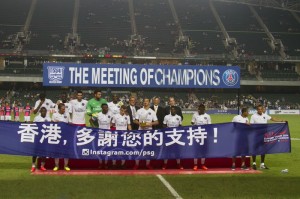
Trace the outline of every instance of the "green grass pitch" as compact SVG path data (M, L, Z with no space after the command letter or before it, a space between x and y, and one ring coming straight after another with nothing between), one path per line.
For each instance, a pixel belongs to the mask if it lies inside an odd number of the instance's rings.
M38 198L68 199L103 198L136 198L140 199L147 198L174 198L156 176L36 176L30 175L31 157L27 157L0 155L0 199L13 198L31 199ZM253 175L248 174L242 175L231 174L223 175L166 175L165 178L184 199L229 198L291 198L300 198L300 140L292 140L292 153L282 154L267 155L266 163L271 169L265 171L261 174ZM283 115L279 117L289 121L289 126L292 138L300 138L300 115ZM211 115L213 123L231 122L233 115ZM191 115L184 115L184 125L190 125ZM281 173L280 171L285 168L289 169L289 173Z

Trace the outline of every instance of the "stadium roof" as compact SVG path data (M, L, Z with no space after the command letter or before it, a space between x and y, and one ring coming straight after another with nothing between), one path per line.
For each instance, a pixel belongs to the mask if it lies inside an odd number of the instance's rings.
M291 10L295 11L300 12L300 1L298 0L215 0L213 1L231 2L245 4L253 5L258 6L273 7L271 8L284 9Z

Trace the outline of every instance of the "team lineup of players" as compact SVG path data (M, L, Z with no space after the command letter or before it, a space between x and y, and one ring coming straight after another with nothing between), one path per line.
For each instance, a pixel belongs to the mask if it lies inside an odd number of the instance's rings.
M76 98L68 102L65 99L54 104L43 92L39 96L40 100L36 101L33 111L34 114L40 113L34 118L33 122L62 122L71 123L75 125L86 126L86 113L90 116L89 122L91 126L103 129L118 130L144 130L159 129L169 127L178 127L182 125L183 115L180 107L176 106L175 97L169 97L169 106L165 107L160 106L160 97L154 97L152 106L149 98L143 98L143 107L136 106L136 99L133 95L129 99L129 106L124 106L117 95L113 95L112 102L107 102L101 95L101 90L94 90L94 97L88 101L83 99L83 93L77 90ZM276 122L286 122L286 121L267 115L263 106L259 105L256 113L251 116L250 123L248 118L249 112L247 107L241 109L241 114L234 117L232 122L236 122L248 124L255 123L265 124L270 120ZM0 114L0 119L11 121L11 112L14 116L14 121L20 121L20 108L15 104L14 108L7 103L2 103ZM197 111L192 115L191 125L202 125L211 124L211 117L205 111L205 106L200 104ZM25 122L29 122L32 109L28 102L23 109ZM265 155L261 155L261 160L260 169L269 169L264 163L265 159ZM41 161L41 166L39 170L46 171L45 164L45 157L39 157ZM31 170L33 173L36 169L36 161L37 157L33 157ZM100 160L100 168L107 169L108 165L107 161ZM201 158L200 168L204 170L208 169L205 165L205 158ZM245 157L242 158L241 170L249 170L245 163ZM64 169L69 172L68 159L64 157ZM55 164L54 171L59 171L59 159L55 158ZM252 165L252 169L256 170L256 156L252 156L253 161ZM179 158L177 161L177 169L184 169ZM193 170L198 170L198 159L194 159L194 165ZM233 157L231 170L235 170L236 157ZM133 169L139 169L139 161L136 159ZM150 160L146 160L146 168L152 169ZM168 160L163 161L162 170L167 168ZM112 160L112 168L116 167L116 161ZM120 166L124 166L125 160L122 160ZM50 119L50 113L53 109L53 113Z

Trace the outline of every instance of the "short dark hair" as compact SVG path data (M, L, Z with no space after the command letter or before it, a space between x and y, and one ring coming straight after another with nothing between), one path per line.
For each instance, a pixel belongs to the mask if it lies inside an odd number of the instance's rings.
M256 106L256 110L257 109L261 107L263 108L263 105L260 104Z
M205 105L204 104L200 104L198 108L205 108Z
M48 110L44 107L41 107L40 109L40 113L42 110L46 110L46 111Z
M58 106L58 109L60 109L64 106L66 105L64 103L60 103Z
M134 96L130 96L129 100L133 98L134 99L136 100L136 97Z
M242 113L248 112L248 107L243 107L241 110Z
M101 94L101 90L100 89L96 89L94 92L94 95L98 93L99 91Z
M40 93L39 95L39 99L43 99L46 98L46 94L44 93Z
M83 93L80 89L78 92L77 90L77 95L79 93L83 94Z
M170 99L174 99L174 101L176 101L174 96L170 96L169 99L170 101Z
M108 104L104 103L101 105L101 108L103 108L103 106L108 106Z

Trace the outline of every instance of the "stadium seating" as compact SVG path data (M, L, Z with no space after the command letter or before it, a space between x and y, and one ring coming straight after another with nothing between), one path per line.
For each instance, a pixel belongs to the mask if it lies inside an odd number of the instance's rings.
M0 10L0 49L12 48L15 46L10 45L9 39L8 39L10 35L13 35L20 31L25 22L30 5L31 0L11 0L9 1L5 1L5 3L1 3Z
M16 33L17 32L20 30L20 26L12 26L0 25L0 49L9 49L14 48L14 45L12 44L12 40L11 40Z
M258 23L247 5L233 3L213 2L225 27L228 32L230 37L236 38L238 44L240 53L244 54L253 55L265 55L272 54L271 48L268 45L266 39L268 38ZM256 45L259 43L261 45Z
M258 13L261 17L263 21L267 26L270 31L276 39L281 39L285 48L286 53L291 56L299 56L300 54L300 49L299 45L300 41L300 35L299 33L300 29L300 25L292 15L289 11L282 10L269 8L259 7L260 8L256 8L256 9Z
M261 75L264 80L275 80L292 81L299 80L299 75L294 71L276 70L263 70L262 72L261 70Z
M230 37L236 38L239 49L239 52L243 54L254 55L266 55L273 54L272 50L268 44L267 41L268 38L266 34L261 32L230 32L229 30L228 34L229 32Z
M175 7L177 12L180 23L185 35L189 36L190 40L192 43L191 54L223 54L227 53L224 46L223 41L224 40L222 32L221 32L217 23L211 11L209 6L208 1L187 0L187 1L174 0Z
M177 56L178 52L182 56L187 43L180 43L176 45L176 40L179 34L180 27L184 35L189 37L191 55L199 55L232 56L231 52L224 48L224 37L207 0L173 0L175 8L180 24L176 24L170 8L169 1L165 0L144 0L142 1L133 1L134 13L137 29L137 34L141 36L142 40L138 50L149 55L166 55ZM131 21L129 13L129 5L127 0L101 1L95 0L80 1L77 31L80 43L80 52L109 52L130 55L134 53L130 40L133 33L131 29ZM72 24L74 12L74 0L55 0L51 1L38 0L36 6L29 29L31 33L30 42L23 47L24 52L32 52L47 51L61 53L68 53L68 47L64 44L67 34L72 33ZM269 55L280 56L272 51L268 44L268 37L260 26L250 10L248 5L233 3L213 1L214 6L230 37L236 38L238 45L238 51L241 56ZM263 21L276 39L281 39L288 56L300 56L299 37L300 25L289 11L262 7L254 7ZM16 47L7 39L20 31L25 23L31 4L31 0L11 0L1 4L0 9L0 49L11 49Z
M2 73L7 74L24 74L25 71L24 66L23 64L10 64L6 66L4 70L5 71L0 72Z
M106 1L90 0L88 1L81 1L79 13L78 24L78 34L79 34L82 46L80 49L93 51L94 49L105 48L109 48L111 52L122 52L126 51L126 42L123 40L129 40L131 33L131 26L129 14L128 1L123 0L117 1Z
M275 33L274 36L276 38L281 39L281 40L283 43L285 50L286 53L291 56L300 56L300 45L299 47L300 39L300 33Z
M209 1L205 0L184 0L186 1L178 0L174 0L175 7L183 30L219 30L218 24L217 23L210 9L209 5Z
M241 80L257 80L256 76L252 74L250 74L250 72L245 68L240 67L242 68L240 68Z
M5 1L5 3L1 3L0 10L0 24L5 24L13 26L14 25L24 25L27 15L30 6L31 0L8 0L10 1Z
M178 34L176 30L177 30L177 26L174 22L170 8L167 0L145 0L143 1L134 1L135 17L136 17L137 31L145 40L146 44L146 50L151 53L155 52L160 53L171 53L174 48L175 38Z
M37 74L42 75L43 69L43 65L41 64L28 64L27 67L25 67L26 70L25 71L26 73L31 74Z
M222 33L220 32L194 31L185 31L185 34L189 36L192 42L193 47L192 48L191 53L196 54L225 54L226 52L224 45L222 41Z
M63 43L67 34L71 32L73 14L74 0L63 0L65 1L57 0L53 0L49 1L45 0L37 1L36 9L33 15L32 21L30 27L32 34L30 44L24 47L29 50L45 50L54 51L59 50L61 51L65 49Z
M261 32L263 30L262 29L251 12L248 6L243 4L230 3L220 2L215 1L214 4L218 12L222 22L224 25L227 31L252 31L256 32L257 31Z
M261 7L257 7L256 10L262 19L263 21L267 26L270 32L299 32L300 30L300 26L299 24L289 11L284 10L276 9Z

